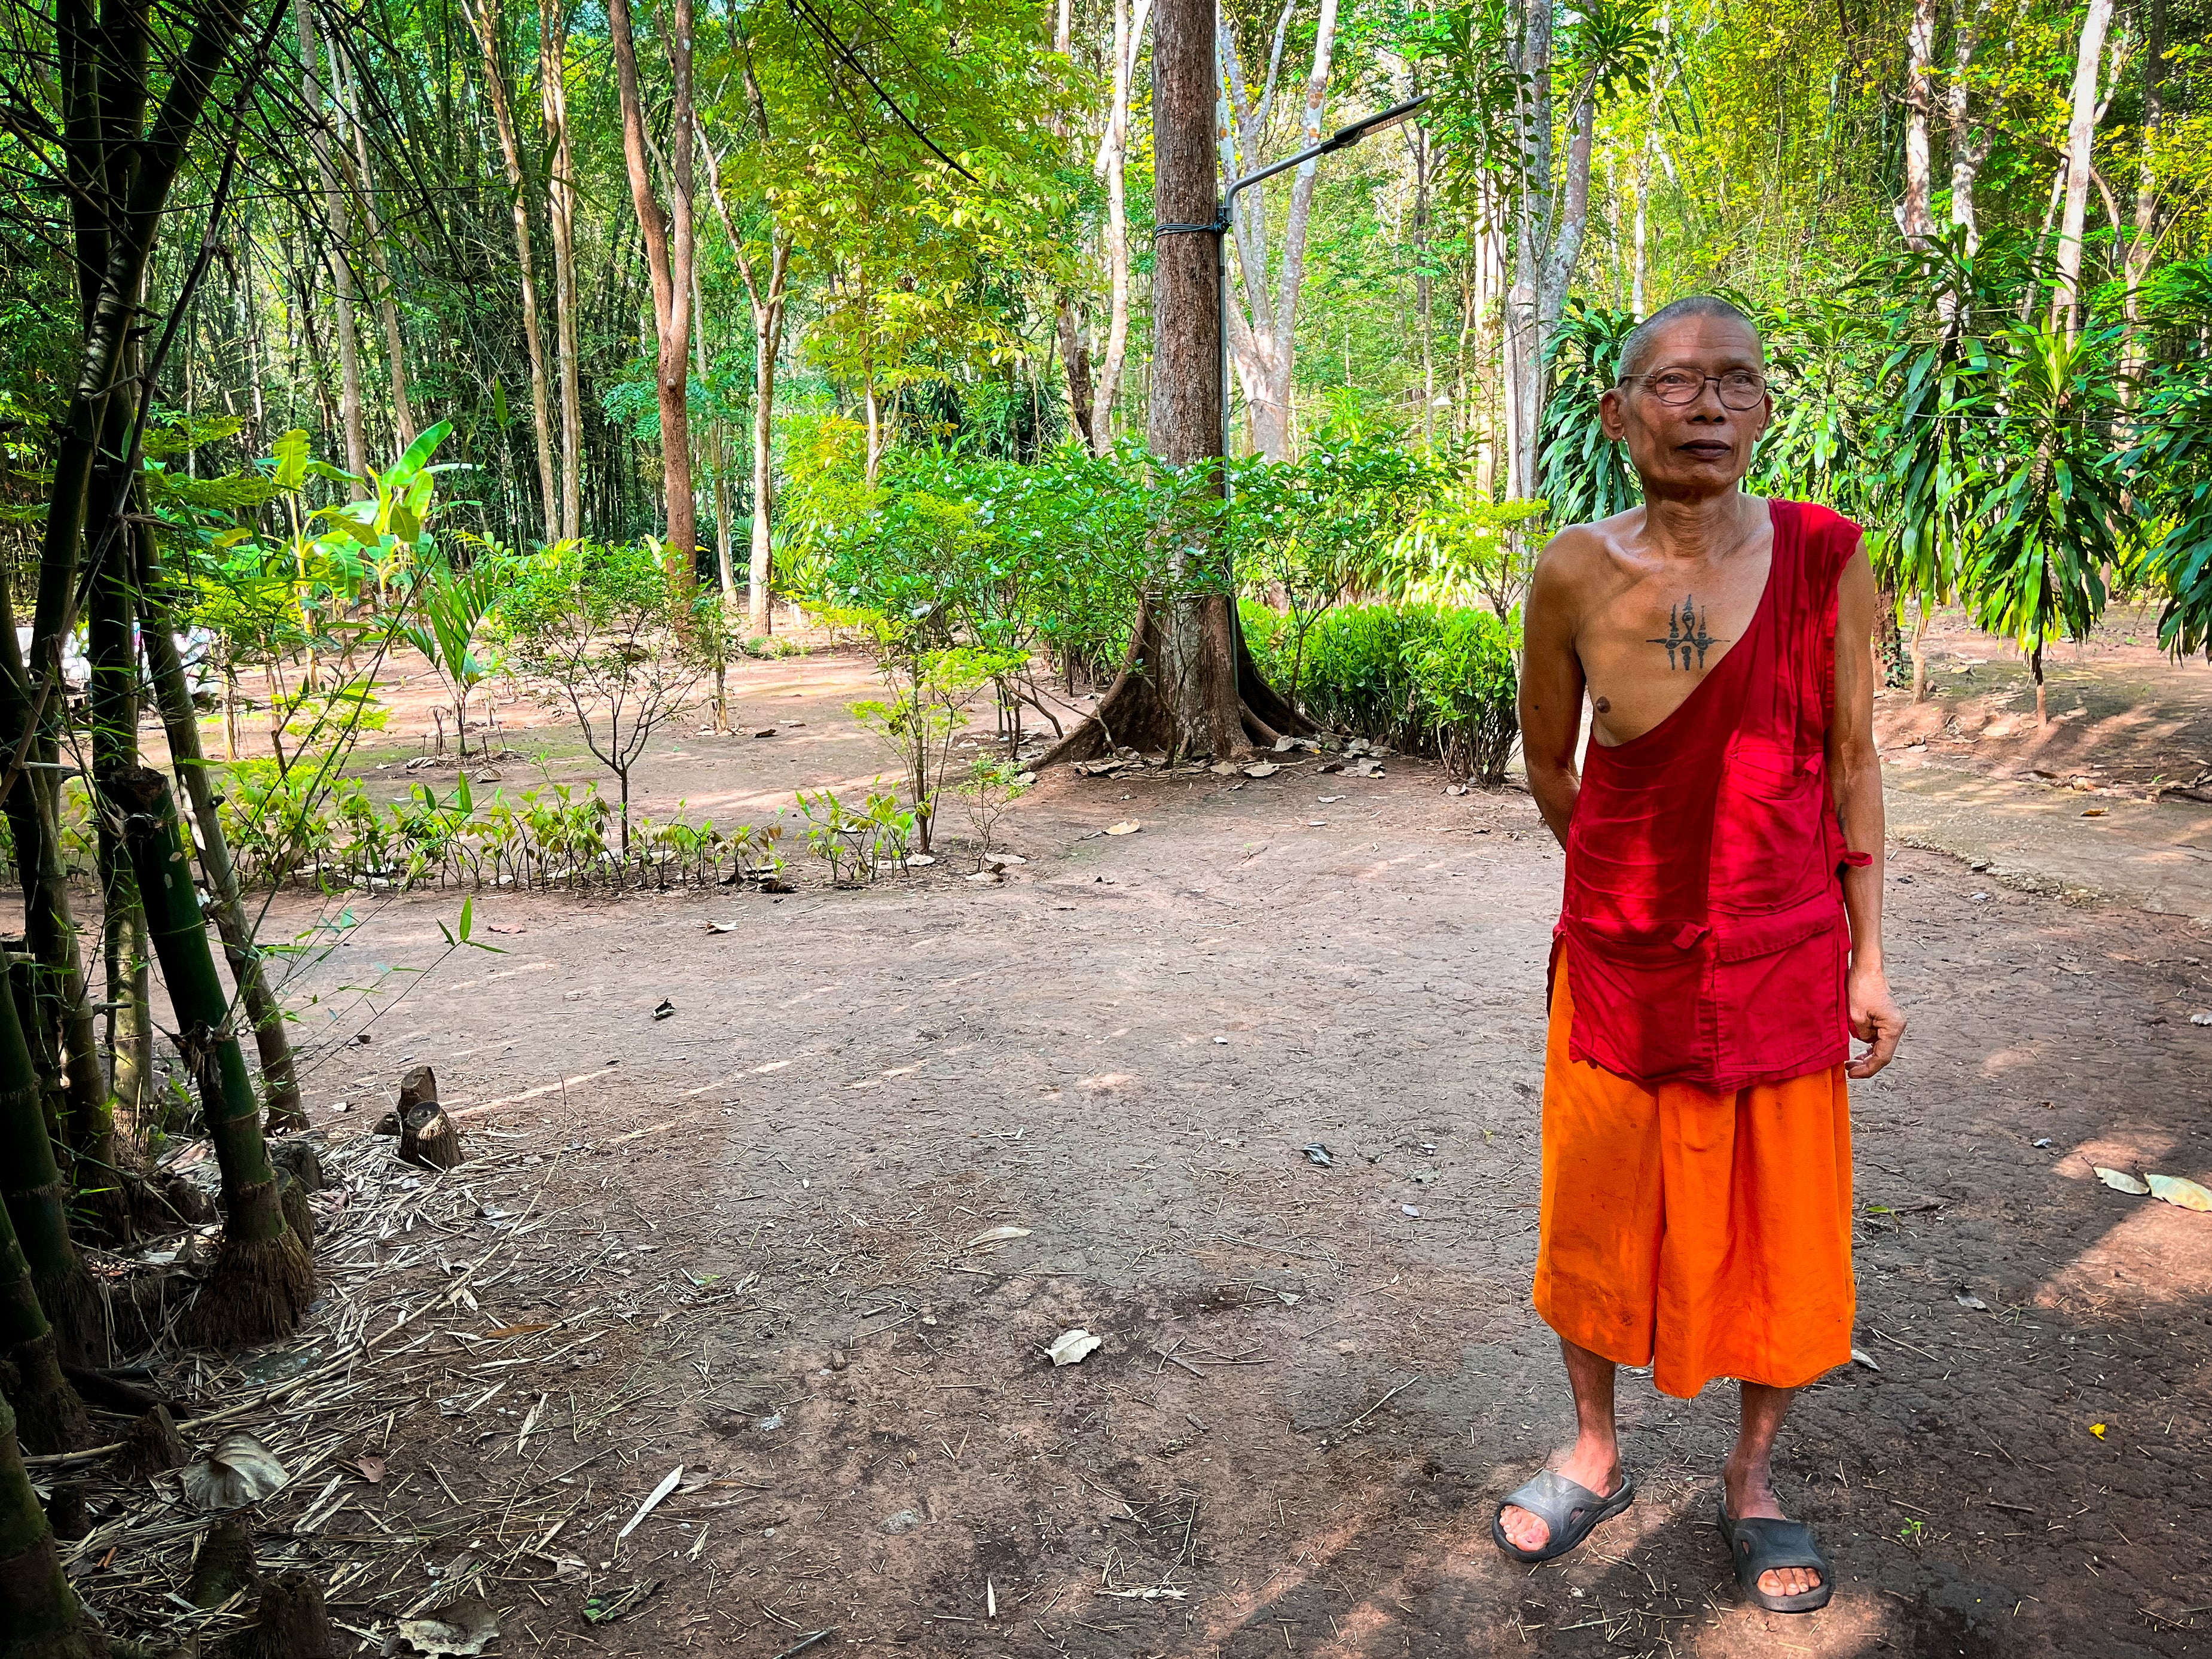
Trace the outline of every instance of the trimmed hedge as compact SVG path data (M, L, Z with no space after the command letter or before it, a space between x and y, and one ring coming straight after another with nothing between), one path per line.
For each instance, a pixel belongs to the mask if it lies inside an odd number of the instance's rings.
M1401 750L1440 756L1453 776L1472 779L1487 788L1500 786L1517 733L1516 630L1484 609L1431 604L1340 606L1324 614L1306 635L1296 691L1302 711L1318 721L1382 740ZM1294 640L1287 616L1248 599L1240 606L1244 631L1255 659L1273 686L1289 692Z

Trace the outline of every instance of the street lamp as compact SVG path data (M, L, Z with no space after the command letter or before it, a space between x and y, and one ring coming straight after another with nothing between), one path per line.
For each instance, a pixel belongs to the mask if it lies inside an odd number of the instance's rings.
M1322 155L1350 147L1375 134L1395 127L1411 118L1430 99L1425 94L1346 125L1317 143L1233 181L1224 198L1219 218L1210 223L1160 225L1153 234L1185 233L1211 234L1216 238L1218 317L1218 389L1221 412L1224 496L1229 493L1227 462L1231 447L1231 416L1229 387L1227 328L1229 301L1226 235L1232 224L1235 199L1243 190Z

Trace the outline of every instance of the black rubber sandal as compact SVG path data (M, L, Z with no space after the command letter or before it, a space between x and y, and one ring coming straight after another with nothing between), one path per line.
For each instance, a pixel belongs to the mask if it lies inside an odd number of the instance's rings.
M1719 1529L1729 1545L1737 1583L1748 1598L1768 1612L1805 1614L1827 1606L1832 1594L1833 1573L1829 1562L1815 1544L1810 1527L1798 1521L1753 1517L1731 1522L1723 1496L1718 1506ZM1816 1571L1822 1582L1811 1589L1792 1595L1778 1595L1760 1589L1758 1580L1767 1571L1794 1568Z
M1598 1525L1626 1510L1634 1499L1634 1485L1624 1472L1620 1489L1609 1497L1601 1495L1550 1470L1545 1470L1502 1501L1493 1518L1493 1540L1503 1553L1518 1563L1532 1565L1552 1560L1579 1546ZM1504 1531L1502 1519L1504 1507L1518 1507L1544 1521L1547 1528L1547 1544L1539 1551L1525 1551L1511 1542Z

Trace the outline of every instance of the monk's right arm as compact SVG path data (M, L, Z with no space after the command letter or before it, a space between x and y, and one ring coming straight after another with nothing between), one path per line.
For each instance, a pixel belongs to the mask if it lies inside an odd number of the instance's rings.
M1576 752L1584 691L1584 675L1573 644L1577 621L1573 587L1556 541L1538 558L1524 611L1524 651L1519 696L1519 712L1524 760L1531 792L1548 826L1564 847L1579 788Z

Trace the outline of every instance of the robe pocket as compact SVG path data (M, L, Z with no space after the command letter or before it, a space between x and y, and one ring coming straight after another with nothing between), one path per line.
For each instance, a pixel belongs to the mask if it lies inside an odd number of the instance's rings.
M1844 977L1850 935L1839 897L1831 890L1779 912L1752 917L1716 918L1714 997L1722 1054L1740 1061L1744 1076L1770 1079L1802 1074L1835 1062L1848 1054Z
M1705 943L1710 929L1702 922L1668 922L1652 927L1633 927L1617 921L1567 917L1563 928L1574 1010L1571 1046L1572 1053L1625 1077L1650 1079L1700 1073L1712 1063L1714 1026L1706 988L1711 954Z
M1715 807L1709 892L1715 909L1739 913L1771 912L1794 904L1822 890L1826 863L1825 761L1820 754L1799 755L1785 745L1741 739L1729 748Z

